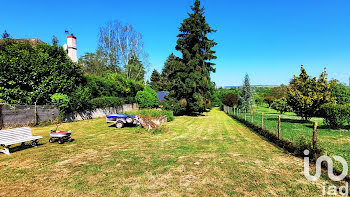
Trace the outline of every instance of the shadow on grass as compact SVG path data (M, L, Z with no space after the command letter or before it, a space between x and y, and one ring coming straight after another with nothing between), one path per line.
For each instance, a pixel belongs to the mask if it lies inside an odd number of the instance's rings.
M323 125L316 127L319 129L328 129L336 131L349 130L350 132L350 125L348 125L341 127L337 128L333 128L327 125ZM304 125L309 128L314 128L314 126L312 125Z
M311 121L298 119L291 119L285 118L281 118L281 122L296 123L300 123L302 124L307 123L311 123ZM278 120L277 116L276 118L267 118L267 120L274 121L278 121Z
M10 152L10 153L14 153L20 151L31 148L36 148L31 145L19 145L17 146L11 147L9 148ZM44 145L46 143L39 143L41 144L37 144L37 147Z

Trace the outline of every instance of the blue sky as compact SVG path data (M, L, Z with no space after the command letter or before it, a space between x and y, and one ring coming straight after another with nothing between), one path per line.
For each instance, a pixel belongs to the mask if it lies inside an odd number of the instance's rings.
M217 32L211 36L218 44L215 48L218 57L215 61L217 72L211 76L218 86L241 85L245 74L249 74L252 84L277 85L282 83L287 84L294 74L299 74L301 64L303 64L311 76L318 76L326 66L330 78L335 78L346 84L350 76L350 1L346 0L263 0L202 0L202 4L205 8L205 14L208 22ZM25 1L12 0L2 2L0 17L0 33L6 29L14 38L26 38L37 37L46 42L51 42L52 35L57 35L62 46L65 42L64 30L67 29L78 37L78 57L87 52L94 52L97 46L98 34L98 28L110 20L119 20L133 25L137 31L142 32L146 51L148 52L151 69L161 70L165 60L170 53L175 51L176 37L180 24L190 10L189 6L193 4L193 0L172 0L167 1L155 0L119 1L115 0L83 1L72 0L68 1L41 1L37 0Z

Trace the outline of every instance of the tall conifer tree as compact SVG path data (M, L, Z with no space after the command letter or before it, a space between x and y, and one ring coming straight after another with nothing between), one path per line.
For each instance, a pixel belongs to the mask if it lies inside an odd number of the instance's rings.
M214 63L209 61L216 58L215 53L212 49L217 43L207 37L207 35L216 31L211 28L206 21L204 14L204 8L201 7L199 0L196 0L193 6L191 6L192 13L188 13L189 17L184 20L179 29L181 33L177 35L178 39L175 49L182 53L182 57L172 61L173 70L169 77L171 79L169 87L170 91L170 96L169 101L174 109L174 112L178 114L191 114L204 112L209 106L211 102L214 85L211 81L210 77L210 73L216 71L213 67Z
M252 97L252 92L249 78L248 74L246 74L244 80L243 87L242 85L242 90L241 95L242 93L241 99L242 105L246 111L248 111L251 105Z

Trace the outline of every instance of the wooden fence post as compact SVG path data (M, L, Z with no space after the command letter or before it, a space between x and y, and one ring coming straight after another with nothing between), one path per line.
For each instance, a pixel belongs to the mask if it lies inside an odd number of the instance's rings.
M280 139L281 133L281 117L279 114L278 119L278 139Z
M265 127L264 126L264 113L262 111L261 122L261 128Z
M314 122L313 139L312 137L313 147L313 149L316 150L317 148L317 129L318 123L316 122Z
M253 123L253 113L255 112L251 111L251 123Z

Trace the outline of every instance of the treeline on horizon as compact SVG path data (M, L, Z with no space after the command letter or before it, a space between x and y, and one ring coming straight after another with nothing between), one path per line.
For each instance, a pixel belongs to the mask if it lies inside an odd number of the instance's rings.
M245 111L252 111L255 105L265 105L278 111L282 114L286 112L293 112L298 116L305 120L310 120L311 117L321 117L325 119L325 124L333 128L342 128L346 125L350 125L350 88L336 80L328 80L326 70L323 71L318 78L309 76L302 64L301 68L301 72L299 76L294 76L288 85L282 85L274 87L250 87L248 75L246 75L244 83L242 87L236 87L228 89L220 88L216 89L216 97L217 95L216 105L220 106L223 105L240 108ZM245 96L247 91L251 92L249 97Z

